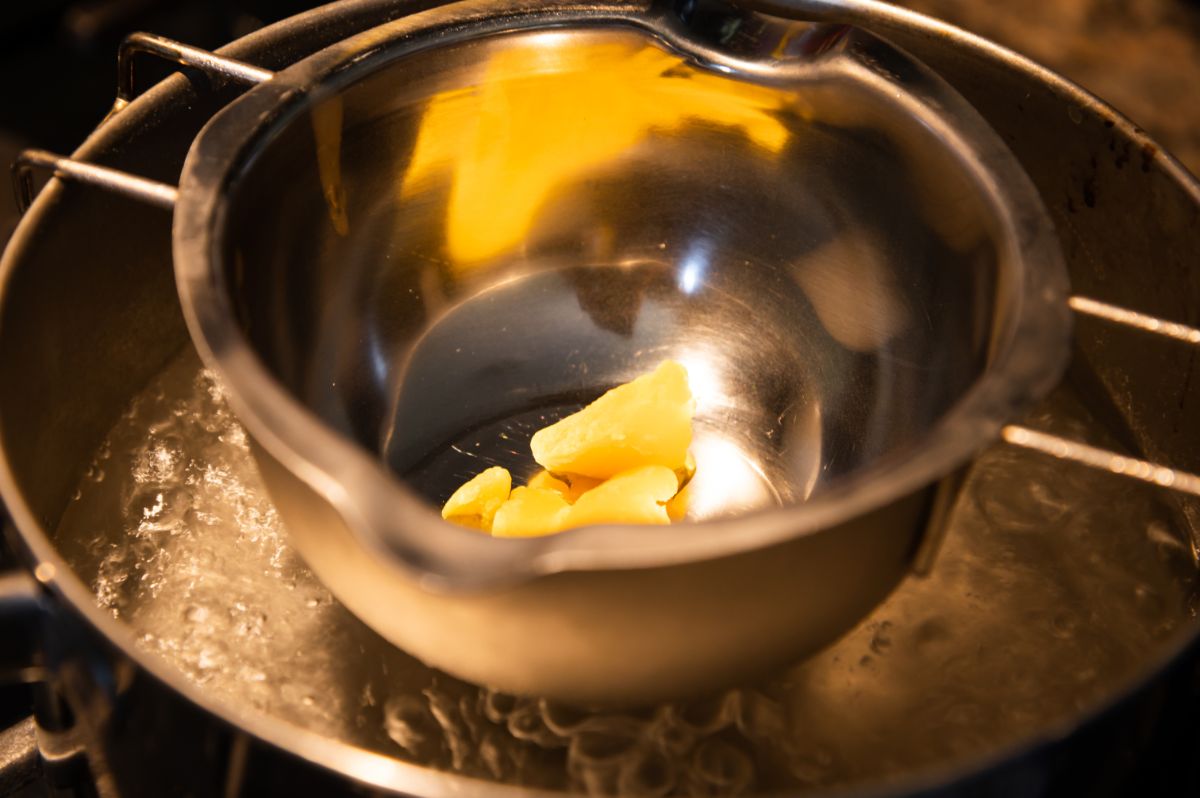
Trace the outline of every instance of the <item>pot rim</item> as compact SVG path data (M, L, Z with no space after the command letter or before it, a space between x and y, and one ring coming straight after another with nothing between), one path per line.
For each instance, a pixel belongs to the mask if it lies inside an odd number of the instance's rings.
M373 787L407 794L527 797L563 794L541 792L435 771L325 737L278 718L253 711L203 690L163 657L138 645L133 630L98 607L92 590L78 577L54 546L50 533L21 493L6 449L0 440L0 491L30 562L44 588L73 608L88 624L130 660L139 664L155 679L228 725L322 768ZM1200 643L1200 618L1185 623L1139 668L1104 696L1079 713L988 752L929 766L887 782L821 793L825 796L877 796L923 792L972 779L1013 759L1029 756L1065 739L1144 690L1147 683ZM828 6L852 16L872 15L883 25L956 45L1048 87L1087 113L1112 122L1115 134L1147 144L1151 140L1125 116L1084 89L1012 50L938 20L875 0L846 0ZM330 24L335 12L342 20L390 18L419 10L422 6L406 0L343 0L335 6L305 12L242 37L217 51L226 56L251 60L276 41ZM73 155L86 160L119 142L139 122L149 122L160 108L185 95L188 85L183 76L174 74L134 101L117 117L101 124ZM67 188L54 180L37 197L0 258L0 295L19 266L21 242L31 235ZM1200 183L1169 152L1160 148L1153 167L1200 204ZM348 23L363 30L370 24Z
M568 0L550 4L528 0L469 0L373 28L307 57L255 87L216 114L195 139L182 172L172 237L176 277L185 318L201 357L225 382L230 403L252 437L275 459L335 507L359 540L403 577L407 572L428 589L470 590L508 586L540 576L567 571L649 568L720 558L812 534L837 533L832 528L923 489L960 467L1057 383L1068 359L1071 324L1066 273L1053 224L1031 181L997 135L961 96L919 63L902 107L930 128L975 185L1000 231L1002 283L998 300L1000 322L986 369L922 440L838 480L805 502L734 517L653 529L620 525L585 527L545 537L496 539L450 524L370 452L319 419L270 373L238 325L222 259L225 224L239 176L278 130L355 79L411 54L493 34L561 27L624 24L694 54L673 12L642 5L595 5ZM855 76L894 89L883 77Z

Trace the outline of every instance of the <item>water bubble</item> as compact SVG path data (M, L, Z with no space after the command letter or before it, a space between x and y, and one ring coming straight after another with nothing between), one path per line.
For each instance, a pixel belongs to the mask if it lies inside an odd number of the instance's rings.
M912 636L915 647L920 652L924 653L931 649L937 648L952 640L951 632L944 619L934 616L926 619L917 624Z
M1167 607L1166 602L1160 593L1149 586L1144 584L1138 584L1134 589L1135 602L1139 609L1146 615L1152 617L1159 617L1165 615Z
M1080 621L1079 617L1075 614L1064 610L1056 611L1052 616L1050 627L1053 635L1061 639L1067 640L1075 637Z
M129 551L127 549L110 552L100 561L93 585L93 590L101 607L116 611L121 608L126 598L124 587L130 575Z
M695 729L676 722L668 722L661 725L654 735L656 745L666 753L677 756L685 754L693 748L700 736Z
M1190 547L1183 542L1176 532L1160 521L1155 520L1149 523L1146 528L1146 534L1148 539L1164 549L1180 551L1190 554Z
M239 448L246 448L248 445L247 437L244 428L239 425L229 425L219 436L220 443Z
M676 763L659 751L652 749L643 749L623 763L619 771L617 781L618 795L645 796L649 798L656 798L669 795L676 786L677 780Z
M585 727L593 715L585 710L543 699L538 703L543 723L556 734L562 737L569 737ZM485 702L485 711L490 721L495 717L502 719L507 716L507 712L502 715L498 712L486 712L487 705Z
M544 721L537 702L529 700L524 702L508 715L505 726L515 739L527 741L544 748L562 747L567 745L567 740L550 729Z
M672 709L672 714L677 723L689 729L697 735L706 735L714 733L726 727L734 721L741 707L741 697L737 691L729 691L707 699L694 700Z
M156 560L162 553L162 549L155 539L145 536L140 536L132 539L128 549L134 564L133 569L145 572L152 568Z
M497 736L492 734L486 734L479 742L478 747L479 757L488 773L493 779L502 780L507 777L506 759L503 748Z
M873 625L874 631L869 645L872 652L878 655L883 653L892 646L891 634L892 624L890 621L882 621Z
M184 612L184 619L190 623L203 623L209 619L210 612L207 607L200 605L189 605Z
M202 648L198 653L196 660L196 667L202 670L207 670L218 666L219 661L217 652L210 648Z
M241 672L243 680L249 682L257 682L259 683L266 682L267 678L267 674L263 671L255 668L244 668Z
M135 481L142 484L169 485L178 481L186 464L183 441L176 435L160 435L151 439L135 456L132 472L132 476Z
M235 634L245 637L260 637L264 635L267 620L267 616L264 612L258 611L241 613L239 618L235 627Z
M697 747L693 757L693 772L706 784L715 789L716 793L724 795L738 795L744 793L752 786L755 776L755 769L752 761L746 754L724 741L713 739L704 742Z
M459 705L452 698L433 688L427 688L421 692L427 698L429 711L442 731L444 741L450 752L452 768L457 771L465 770L468 759L472 754L469 738L464 734L460 724L461 718Z
M158 488L153 487L140 489L131 496L125 511L136 522L138 531L149 532L169 530L179 525L192 505L192 496L186 489L179 487Z
M568 760L580 765L594 766L617 763L640 745L640 736L635 728L631 728L628 724L614 723L607 728L596 727L576 734L570 739Z
M747 737L754 739L783 739L788 733L788 723L786 709L781 703L754 690L746 690L741 693L738 709L737 726Z
M153 420L147 423L146 428L150 436L152 441L155 436L163 435L172 432L179 426L178 421L174 416L169 415L164 417Z
M485 690L481 695L483 711L488 720L498 724L506 722L508 716L517 706L517 699L513 696L493 690Z

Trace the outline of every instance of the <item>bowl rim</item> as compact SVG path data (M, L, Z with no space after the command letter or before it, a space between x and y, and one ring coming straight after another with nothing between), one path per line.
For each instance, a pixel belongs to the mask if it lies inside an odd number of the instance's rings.
M221 261L223 237L237 180L278 130L349 83L403 57L492 34L576 26L624 25L688 50L674 13L645 13L642 7L539 3L526 0L471 0L376 27L301 60L245 93L214 116L195 139L184 165L174 219L173 246L177 285L188 329L204 361L221 376L236 414L265 452L334 506L361 543L386 562L432 589L472 590L499 587L562 571L652 568L717 558L824 531L928 487L963 464L1058 381L1068 359L1071 322L1067 306L1068 282L1053 223L1031 181L995 132L961 96L927 68L916 63L903 100L930 127L976 183L1000 230L1001 266L1009 280L1001 305L1007 318L985 372L902 459L886 457L847 476L803 503L735 517L653 529L616 525L585 527L541 538L495 539L448 524L375 456L322 421L271 374L237 324ZM886 77L865 70L866 80L887 81Z

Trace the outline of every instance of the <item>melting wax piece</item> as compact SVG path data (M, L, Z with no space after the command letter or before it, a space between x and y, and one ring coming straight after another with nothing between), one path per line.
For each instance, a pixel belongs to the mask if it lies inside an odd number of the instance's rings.
M442 517L457 524L486 531L491 531L494 516L503 503L509 498L511 487L511 475L504 467L495 466L485 470L458 488L446 502L442 510Z
M553 473L569 473L602 480L642 465L661 465L672 471L684 469L692 436L691 424L695 406L684 367L673 361L664 361L655 371L611 390L583 409L536 433L530 442L534 458L544 468Z
M583 495L570 507L565 519L566 526L573 527L595 524L669 524L670 520L665 504L678 492L678 481L672 469L657 465L636 468L613 477Z
M532 487L539 487L557 491L569 503L573 504L581 495L601 484L601 480L576 474L561 474L557 476L543 470L530 479L528 485Z
M564 530L570 506L559 492L553 490L535 487L517 487L496 512L491 530L493 535L499 537L517 537L545 535Z
M680 488L689 485L698 465L688 449L692 438L691 423L695 406L684 367L673 361L663 361L655 371L609 391L587 407L534 434L530 445L536 460L546 468L530 478L528 485L512 489L510 472L499 466L487 469L455 491L442 510L443 518L502 537L524 537L551 534L568 528L596 524L667 524L686 515L688 498Z

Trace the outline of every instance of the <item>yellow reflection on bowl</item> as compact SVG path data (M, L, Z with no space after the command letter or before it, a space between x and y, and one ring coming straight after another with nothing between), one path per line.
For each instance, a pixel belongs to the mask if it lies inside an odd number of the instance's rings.
M788 131L775 114L790 102L790 93L701 70L659 47L623 41L580 43L550 33L524 39L489 58L476 84L435 94L422 117L412 158L401 185L402 200L410 198L444 181L450 182L446 232L448 254L460 269L518 249L539 213L558 188L592 176L655 133L670 133L687 124L739 132L768 154L778 153L788 141Z

